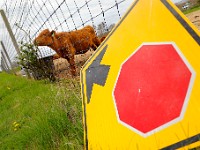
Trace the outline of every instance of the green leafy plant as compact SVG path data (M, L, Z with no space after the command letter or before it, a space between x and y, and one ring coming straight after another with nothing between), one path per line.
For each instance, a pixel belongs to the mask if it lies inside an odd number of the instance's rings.
M55 77L54 77L52 68L53 63L52 63L49 61L45 61L45 59L39 58L38 53L39 50L37 46L29 42L20 42L20 56L18 56L18 64L23 68L28 71L32 73L33 77L38 80L39 79L43 79L47 78L51 81L55 81Z
M18 63L21 67L21 68L25 69L29 77L30 72L33 75L34 79L43 79L47 78L51 81L55 81L55 77L53 73L54 67L52 57L44 58L40 58L38 54L39 52L39 51L38 47L31 42L30 34L17 24L15 24L19 29L23 31L28 38L28 42L23 42L22 40L19 44L20 51L20 55L17 57L18 61Z
M20 56L18 58L19 62L17 63L23 67L23 68L32 70L32 71L36 68L37 68L39 62L38 61L37 47L30 43L25 43L21 42L20 45Z

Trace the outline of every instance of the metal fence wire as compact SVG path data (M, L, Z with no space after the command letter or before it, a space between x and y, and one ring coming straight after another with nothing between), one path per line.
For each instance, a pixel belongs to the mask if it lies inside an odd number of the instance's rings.
M79 29L87 25L93 26L98 36L102 36L110 31L119 20L126 11L133 1L131 0L4 0L3 4L0 8L3 9L10 25L15 38L18 43L28 40L27 33L32 41L42 30L48 28L49 30L64 31L71 31ZM18 55L16 50L5 26L5 23L0 16L0 40L4 45L9 57L12 62L12 66L16 64L16 56ZM68 69L65 60L60 59L54 61L55 67L61 72ZM46 57L51 56L56 53L47 47L41 47L39 57L43 58ZM1 66L9 68L9 64L7 67L2 61L7 61L5 60L0 60L5 65L1 65ZM82 55L84 61L88 58ZM1 44L0 49L2 49Z

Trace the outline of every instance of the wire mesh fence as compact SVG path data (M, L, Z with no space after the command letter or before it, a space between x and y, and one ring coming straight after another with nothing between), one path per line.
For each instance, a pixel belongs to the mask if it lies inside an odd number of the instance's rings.
M71 1L63 0L11 0L4 0L3 4L1 7L4 11L16 40L20 46L19 42L32 42L37 35L43 30L48 28L49 30L62 31L72 31L80 29L88 25L92 26L95 30L96 34L100 37L105 36L115 25L120 19L133 1L131 0L69 0ZM9 33L1 16L0 18L0 40L4 45L9 57L12 62L12 65L16 65L16 57L18 54L14 46ZM64 77L69 71L67 62L65 59L59 58L60 59L54 60L54 64L57 72L56 71L58 77ZM39 47L39 51L38 54L39 58L45 58L54 55L55 51L47 47ZM84 55L76 56L75 60L79 67L83 64L86 59L93 53L91 51Z

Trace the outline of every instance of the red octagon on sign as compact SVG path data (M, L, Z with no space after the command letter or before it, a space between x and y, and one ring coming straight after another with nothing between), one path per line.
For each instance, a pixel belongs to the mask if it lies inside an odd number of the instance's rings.
M191 89L191 84L194 73L185 58L181 54L175 44L169 43L147 43L140 46L137 51L133 54L122 64L120 72L117 79L113 93L114 100L117 111L117 115L120 122L125 125L144 136L154 132L165 127L174 122L177 122L182 117L188 101Z

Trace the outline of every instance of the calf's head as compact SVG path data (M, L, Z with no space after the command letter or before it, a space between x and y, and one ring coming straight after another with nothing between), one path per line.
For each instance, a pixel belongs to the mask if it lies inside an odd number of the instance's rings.
M35 44L39 46L49 46L53 44L53 37L55 33L55 31L51 31L50 33L49 29L44 29L46 30L41 31L37 37L35 38L34 43Z

